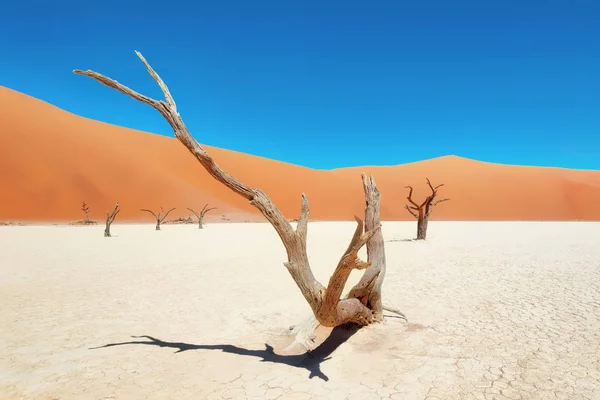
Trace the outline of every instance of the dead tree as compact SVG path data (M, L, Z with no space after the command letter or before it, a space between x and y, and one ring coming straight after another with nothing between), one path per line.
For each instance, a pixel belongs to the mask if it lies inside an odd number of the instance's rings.
M141 209L141 211L143 211L151 213L156 219L156 226L155 230L158 231L160 230L160 226L165 219L171 211L175 210L175 208L173 208L169 210L165 213L163 208L161 206L158 215L156 214L152 211L148 209Z
M214 210L218 209L216 207L208 208L207 209L208 205L207 203L203 208L200 213L195 212L193 209L189 208L187 209L190 211L198 218L199 229L203 229L203 219L205 215L208 211Z
M114 209L113 209L112 213L107 212L106 226L104 232L104 237L111 237L111 235L110 228L116 217L116 216L120 210L119 207L118 200L117 202Z
M89 208L84 201L82 205L81 209L85 214L85 218L86 216L85 222L89 224L91 221L89 217Z
M443 184L433 187L428 178L426 178L427 183L432 193L427 197L423 203L419 204L413 201L412 197L413 189L411 186L405 186L409 189L409 193L407 199L411 205L405 205L405 207L411 215L412 214L417 220L417 240L425 240L426 238L429 219L433 208L439 203L450 200L449 198L444 198L439 200L435 200L438 189L445 185Z
M373 177L363 174L362 178L366 201L365 222L356 216L357 227L348 247L343 254L326 286L322 285L314 276L310 266L307 251L307 236L309 205L306 196L302 193L301 210L295 230L263 190L248 186L222 170L200 144L191 135L177 110L175 102L166 85L141 54L135 51L163 92L166 100L159 101L138 93L112 79L93 71L74 70L74 73L90 77L101 83L150 106L157 110L168 122L173 130L177 139L183 144L211 176L237 194L245 198L260 211L277 232L286 250L288 260L284 264L312 310L314 317L304 325L290 328L290 332L296 335L295 342L303 345L310 350L314 329L320 324L327 327L334 327L348 323L355 323L362 326L382 320L384 307L382 303L381 290L386 268L383 236L380 229L380 194L375 184ZM353 269L365 271L359 283L352 288L347 296L342 297L342 292L350 274ZM358 251L366 244L368 262L359 259Z

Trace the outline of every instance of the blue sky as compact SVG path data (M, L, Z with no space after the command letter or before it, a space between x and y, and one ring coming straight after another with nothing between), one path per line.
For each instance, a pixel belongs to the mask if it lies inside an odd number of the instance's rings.
M600 170L600 2L595 0L377 1L231 1L112 1L93 2L20 0L3 3L0 19L0 84L35 96L76 114L124 126L172 136L169 126L156 111L87 78L73 74L72 69L91 69L107 75L147 95L160 98L160 92L132 50L139 49L168 84L187 125L199 142L321 169L361 165L392 165L450 154L494 162Z

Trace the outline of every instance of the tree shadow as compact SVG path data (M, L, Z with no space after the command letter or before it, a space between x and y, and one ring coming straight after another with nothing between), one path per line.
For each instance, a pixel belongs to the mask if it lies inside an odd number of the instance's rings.
M107 344L102 346L89 348L90 350L116 346L138 344L178 349L175 353L191 350L220 350L227 353L261 358L260 362L267 362L283 364L299 368L304 368L310 372L309 378L318 377L325 381L330 380L321 370L321 363L330 359L331 354L359 330L360 326L353 324L335 327L325 341L313 350L304 354L298 355L279 355L274 352L274 348L270 345L265 343L265 350L251 350L236 346L224 344L204 345L192 344L180 342L167 342L147 335L135 336L130 336L133 338L144 338L149 340L143 341L133 341Z
M391 239L384 242L414 242L418 240L415 238L406 238L404 239Z

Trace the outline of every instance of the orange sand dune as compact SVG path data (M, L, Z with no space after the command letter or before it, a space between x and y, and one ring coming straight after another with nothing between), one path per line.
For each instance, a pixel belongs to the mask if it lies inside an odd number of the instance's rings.
M199 209L207 202L219 208L212 219L225 215L233 221L255 221L263 219L248 202L212 179L182 145L174 139L116 126L77 116L19 92L0 87L0 220L43 221L68 221L82 219L81 201L88 203L92 219L101 220L118 199L121 207L118 221L152 221L149 214L141 212L140 208L178 207L170 216L174 218L189 216L188 207ZM439 195L453 199L436 208L433 219L448 220L600 220L600 171L582 171L553 168L513 166L487 163L451 156L396 166L348 168L328 171L316 170L227 150L206 146L207 150L224 169L242 181L263 189L288 218L296 218L300 207L300 196L303 191L308 195L312 220L346 220L363 213L364 203L360 173L364 171L373 174L382 193L382 219L387 220L412 220L404 208L406 193L405 185L414 185L417 202L426 196L425 176L435 184L446 183Z

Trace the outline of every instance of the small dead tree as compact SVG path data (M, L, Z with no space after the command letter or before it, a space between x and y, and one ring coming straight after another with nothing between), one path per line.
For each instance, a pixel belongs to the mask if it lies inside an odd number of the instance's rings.
M82 205L81 209L85 214L85 222L87 223L91 223L89 216L89 208L84 201Z
M111 237L111 235L110 228L120 210L118 200L117 202L114 209L113 209L112 213L107 212L106 226L104 232L104 237Z
M83 202L81 208L81 209L85 214L85 219L83 220L75 221L69 224L72 225L93 225L97 224L97 221L91 220L90 221L89 214L89 208L85 202Z
M192 212L198 219L199 229L203 229L203 219L205 215L208 211L214 210L218 209L216 207L208 208L207 209L208 205L207 203L203 208L200 213L198 213L189 207L188 210Z
M101 83L150 106L157 110L168 122L173 130L177 139L183 144L211 176L237 194L245 198L260 211L277 232L286 250L288 260L284 264L315 316L302 325L290 328L290 333L295 335L295 343L300 343L308 350L313 346L313 330L320 324L327 327L334 327L348 323L355 323L362 326L383 320L383 309L394 311L383 306L381 292L386 265L383 236L380 227L380 194L372 177L363 173L362 178L366 201L365 221L356 216L357 227L348 247L343 254L326 286L322 285L314 276L310 266L307 251L307 236L309 205L306 196L302 193L301 212L295 229L262 190L244 184L220 168L206 151L192 136L178 113L176 104L166 85L141 54L135 51L163 92L165 100L159 101L138 93L114 80L94 71L74 70L74 73L90 77ZM341 296L351 270L365 270L359 283L354 286L346 296ZM367 244L367 263L358 258L358 251Z
M141 211L147 212L152 214L155 217L156 221L156 226L155 230L157 231L161 230L160 226L165 219L171 211L175 210L175 208L173 208L169 210L165 213L163 208L161 206L158 215L152 211L148 209L141 209Z
M433 208L439 203L450 200L449 198L445 198L436 200L437 192L440 187L445 186L443 184L433 187L428 178L426 178L427 183L432 193L427 197L423 203L419 204L413 201L412 197L413 189L411 186L404 186L409 189L409 193L407 199L411 205L405 205L405 207L411 215L413 215L417 220L417 240L425 240L426 238L429 219Z

